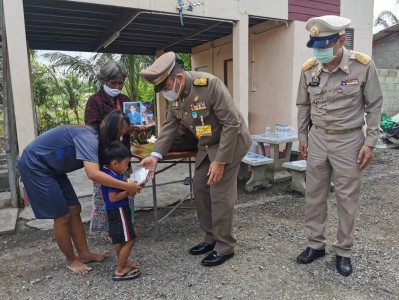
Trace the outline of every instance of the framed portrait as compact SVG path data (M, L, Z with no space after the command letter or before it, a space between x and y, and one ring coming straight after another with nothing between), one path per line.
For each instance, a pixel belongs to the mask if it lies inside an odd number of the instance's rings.
M123 105L123 110L125 114L129 117L130 123L132 125L144 125L142 115L144 110L141 102L125 102Z
M151 107L151 102L142 102L143 106L142 119L143 125L155 125L155 121L154 114Z

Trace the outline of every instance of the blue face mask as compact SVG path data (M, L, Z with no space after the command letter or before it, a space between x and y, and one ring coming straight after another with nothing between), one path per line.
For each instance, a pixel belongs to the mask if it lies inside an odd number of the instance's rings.
M315 58L323 64L331 62L336 56L333 55L333 47L324 49L320 48L313 48L313 54Z

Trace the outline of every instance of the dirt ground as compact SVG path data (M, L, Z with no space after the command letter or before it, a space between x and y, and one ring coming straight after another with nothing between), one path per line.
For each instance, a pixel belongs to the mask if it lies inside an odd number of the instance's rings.
M136 280L116 283L110 280L116 263L113 246L98 236L89 236L89 245L94 250L110 250L110 256L102 263L92 263L93 271L84 276L73 275L67 270L50 230L44 231L28 228L21 219L16 234L0 237L0 299L199 299L399 299L399 251L398 236L399 204L398 199L399 167L399 149L377 149L371 165L365 175L356 223L356 233L353 258L354 272L348 279L338 274L335 268L335 259L331 248L337 224L335 198L332 193L329 202L329 218L327 226L328 243L326 256L309 265L298 265L295 261L296 256L306 247L305 233L303 223L304 198L298 194L290 192L288 183L274 184L272 188L251 194L244 193L244 183L239 182L239 197L236 209L235 233L238 239L238 244L235 257L219 267L207 268L200 266L201 257L190 256L187 251L190 247L201 241L202 233L199 227L193 203L186 201L184 209L179 209L161 225L161 241L155 242L153 238L153 211L138 212L135 219L142 234L130 256L141 263L142 276ZM160 210L160 216L164 215L168 210Z

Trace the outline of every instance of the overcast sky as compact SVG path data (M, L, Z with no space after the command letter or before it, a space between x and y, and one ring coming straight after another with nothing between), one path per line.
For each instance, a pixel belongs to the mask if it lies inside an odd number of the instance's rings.
M399 4L396 4L396 0L374 0L374 19L376 18L379 13L385 10L389 10L392 11L399 19ZM373 28L373 32L375 33L383 29L383 27L382 26L378 26Z

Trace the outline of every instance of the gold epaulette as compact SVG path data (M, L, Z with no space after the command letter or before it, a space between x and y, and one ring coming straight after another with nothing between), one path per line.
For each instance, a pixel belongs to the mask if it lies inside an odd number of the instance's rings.
M356 60L365 65L367 65L371 59L371 57L365 54L355 51L354 52L354 56Z
M313 57L309 59L303 64L303 70L306 71L310 69L312 67L317 63L317 59L314 57Z
M194 78L193 85L196 86L208 86L208 78L196 78L195 80Z

